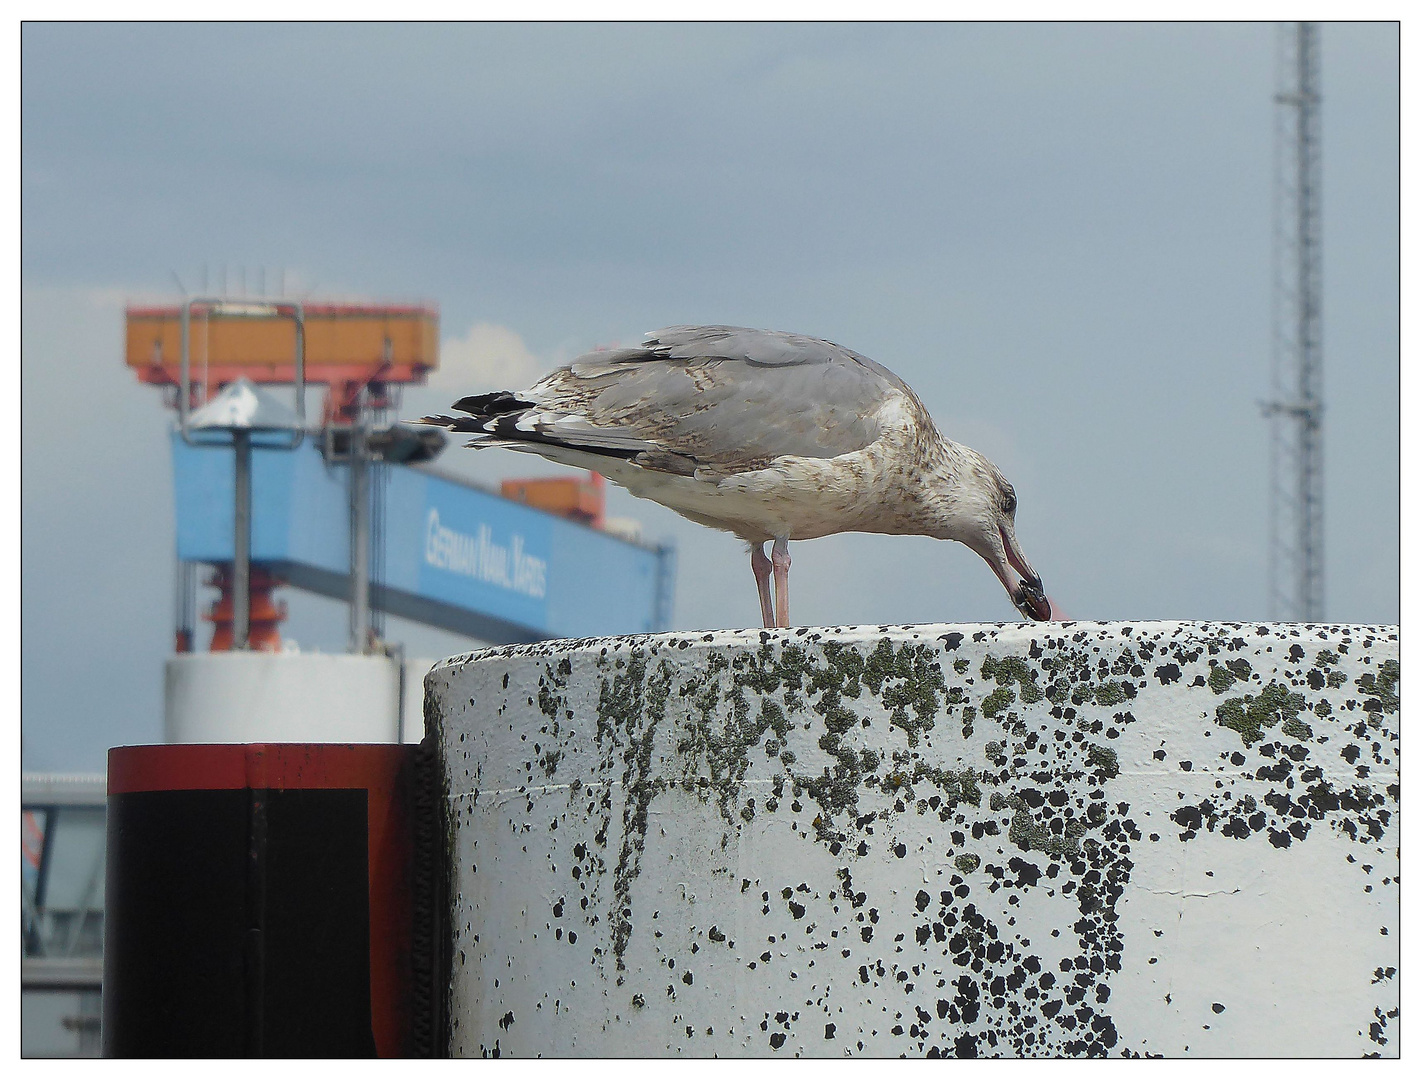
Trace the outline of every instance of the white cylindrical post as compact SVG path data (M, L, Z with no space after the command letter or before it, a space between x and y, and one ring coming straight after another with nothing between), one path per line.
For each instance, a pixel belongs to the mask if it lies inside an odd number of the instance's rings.
M165 675L165 741L171 743L316 742L394 743L400 741L400 674L397 662L385 656L370 656L236 651L180 654L167 660Z
M445 661L427 676L430 728L443 756L449 831L452 940L451 1051L458 1056L974 1056L1356 1056L1397 1052L1398 680L1396 627L1170 623L1070 623L721 632L507 646Z

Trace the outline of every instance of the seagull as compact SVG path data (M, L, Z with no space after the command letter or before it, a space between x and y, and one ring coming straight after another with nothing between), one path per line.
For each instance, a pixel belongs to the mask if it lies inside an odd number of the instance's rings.
M676 325L653 331L640 346L593 351L546 375L524 392L501 391L464 397L451 407L467 416L427 416L421 421L472 435L467 447L503 447L601 473L633 494L660 503L697 523L732 533L747 542L765 627L789 626L789 542L844 532L921 535L963 543L988 562L1019 612L1033 620L1061 618L1015 539L1016 493L999 469L981 453L941 436L915 391L885 366L827 340L783 332L722 325Z

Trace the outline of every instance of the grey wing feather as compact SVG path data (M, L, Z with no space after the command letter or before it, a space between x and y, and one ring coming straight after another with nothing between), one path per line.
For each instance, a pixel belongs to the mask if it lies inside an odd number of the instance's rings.
M867 358L829 342L793 334L725 326L675 326L652 332L641 347L590 353L549 374L524 393L508 397L523 408L461 430L482 430L504 445L524 439L628 457L649 468L686 473L697 467L730 473L760 468L781 455L827 458L864 449L881 435L877 411L891 395L912 392L892 373Z
M652 332L642 348L586 355L534 388L540 403L564 407L544 397L544 387L569 406L597 426L614 425L669 451L726 472L759 467L777 456L832 457L862 449L880 437L876 411L894 391L907 391L900 380L875 363L833 343L793 334L725 326L676 326Z
M906 383L884 366L852 350L826 340L785 332L720 325L676 325L646 334L644 349L675 359L688 359L711 356L742 361L759 366L776 366L827 363L862 366L873 372L890 385L906 393L912 393Z
M857 354L825 340L790 333L720 325L702 326L679 325L652 332L646 336L645 348L669 359L684 360L712 357L764 366L781 366L854 361Z

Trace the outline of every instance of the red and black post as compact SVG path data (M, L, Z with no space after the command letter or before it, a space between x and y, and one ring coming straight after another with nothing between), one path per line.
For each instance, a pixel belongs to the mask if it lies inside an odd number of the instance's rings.
M268 1057L435 1056L442 1046L442 849L434 778L421 746L334 744L140 745L110 750L103 1037L106 1057Z

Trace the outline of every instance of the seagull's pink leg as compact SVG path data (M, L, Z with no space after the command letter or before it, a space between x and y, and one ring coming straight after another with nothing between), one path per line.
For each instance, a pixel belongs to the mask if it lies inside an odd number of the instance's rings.
M756 580L762 613L763 625L768 628L775 625L773 608L770 589L770 578L772 567L771 559L765 555L762 544L751 544L752 570Z
M771 559L775 581L775 607L776 625L780 627L789 627L789 618L788 577L791 562L788 550L788 538L777 538L772 546Z

